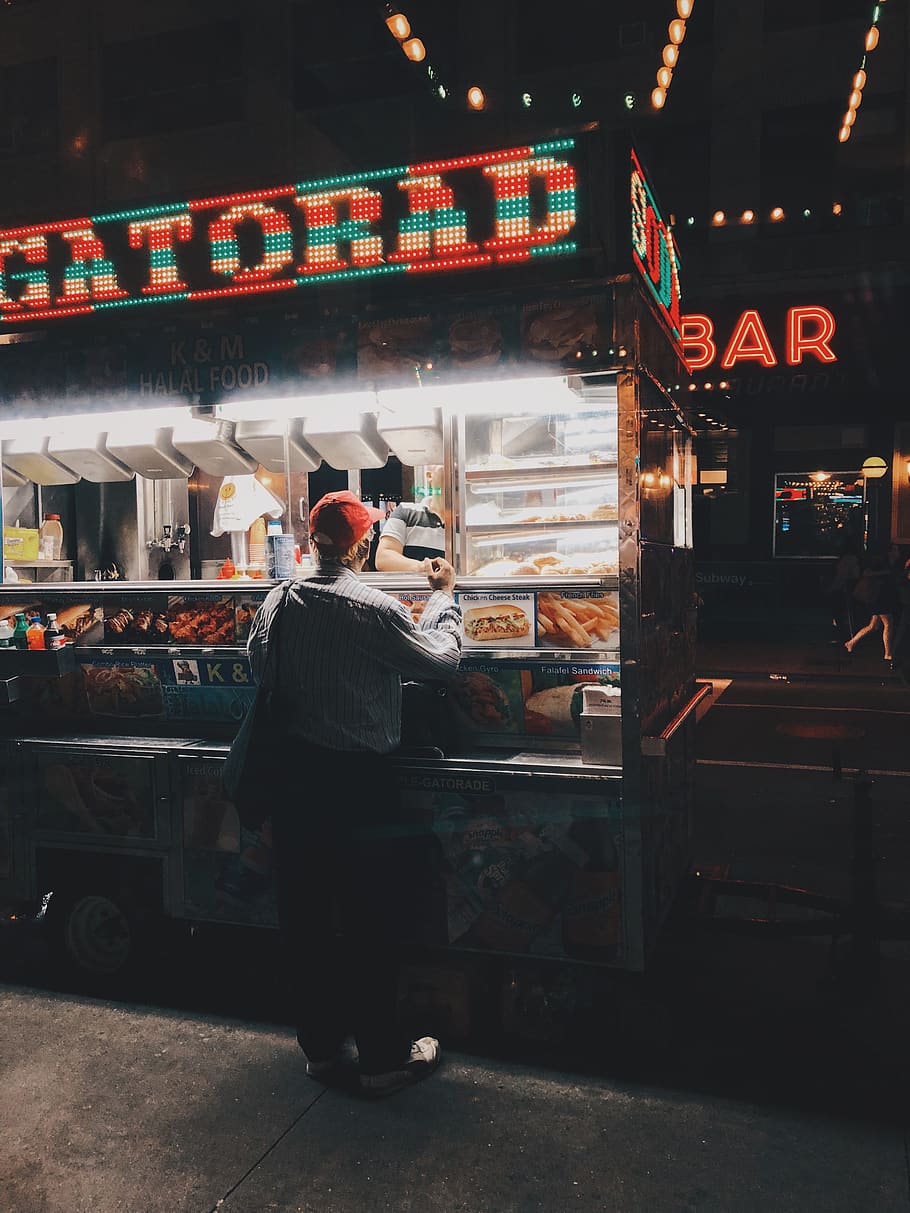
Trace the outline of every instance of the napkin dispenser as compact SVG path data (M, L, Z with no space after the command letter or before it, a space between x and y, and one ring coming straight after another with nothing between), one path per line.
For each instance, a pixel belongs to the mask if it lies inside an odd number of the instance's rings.
M618 689L599 685L583 686L583 700L580 720L582 764L622 766L621 734L622 730L621 697Z

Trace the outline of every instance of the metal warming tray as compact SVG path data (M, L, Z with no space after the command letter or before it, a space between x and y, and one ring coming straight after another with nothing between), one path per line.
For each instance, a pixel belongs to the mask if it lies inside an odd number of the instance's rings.
M175 448L206 473L219 476L248 474L256 471L257 460L240 447L234 440L234 422L225 420L210 421L197 419L188 419L175 425L173 431L173 443Z
M16 471L3 462L0 472L0 477L5 488L21 487L29 482Z
M113 455L137 473L149 479L169 479L190 477L194 468L193 462L174 447L172 440L172 427L164 427L143 431L139 422L131 427L116 431L108 431L107 448Z
M77 483L80 479L80 475L48 452L49 437L3 439L2 444L3 463L28 480L39 485L60 485Z
M380 415L378 423L378 433L401 463L408 466L443 463L443 437L441 411L438 407Z
M107 433L97 433L81 441L72 435L67 436L49 437L48 452L79 474L85 480L96 483L121 482L132 480L135 472L108 451L106 443Z
M303 424L303 436L330 466L338 470L349 470L384 467L390 453L388 444L378 433L376 416L372 413L363 413L352 420L337 420L327 416L308 417Z
M272 419L260 419L242 420L236 424L235 435L236 442L258 460L261 465L271 472L314 472L321 464L321 455L303 438L303 421L299 418L291 418L288 422ZM285 445L285 433L287 437L287 456Z

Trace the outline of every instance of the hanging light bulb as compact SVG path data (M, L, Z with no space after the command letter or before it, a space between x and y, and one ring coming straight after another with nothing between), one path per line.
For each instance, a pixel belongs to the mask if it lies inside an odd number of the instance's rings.
M784 217L784 212L782 207L778 206L772 209L770 213L770 219L774 222L780 222Z
M865 51L870 52L877 47L879 40L879 30L877 26L873 25L868 30L865 37Z
M694 4L694 0L677 0L677 11L680 18L686 19L691 15Z
M673 73L671 67L663 66L657 71L657 81L660 86L666 89L668 89L672 80Z
M842 121L842 126L849 127L853 125L856 119L856 111L850 108L845 114Z
M862 91L859 89L854 89L851 93L848 100L848 104L851 109L858 109L862 101Z
M842 204L836 201L832 206L832 214L838 216L842 214Z
M412 38L402 43L402 48L406 56L411 60L415 62L421 62L426 56L426 51L424 43L418 38Z
M850 138L851 130L849 126L844 125L839 129L838 138L839 142L844 143Z
M411 31L409 22L404 14L399 11L388 16L385 22L389 30L396 39L400 41L407 39Z
M745 224L750 224L754 222L755 216L754 210L747 209L742 212L741 218L741 222Z
M725 212L723 210L719 210L713 213L711 221L713 226L723 226L726 220Z
M471 86L467 92L467 101L471 109L479 111L485 108L485 96L482 89L477 86Z
M670 22L668 29L668 36L671 43L677 45L681 44L684 39L686 30L686 21L677 19Z
M679 46L669 43L663 47L662 58L663 62L667 67L671 68L675 67L679 57Z
M659 86L653 89L651 93L651 104L656 109L662 109L666 100L666 89Z
M865 88L867 78L865 70L860 69L855 75L852 82L853 88L861 90Z

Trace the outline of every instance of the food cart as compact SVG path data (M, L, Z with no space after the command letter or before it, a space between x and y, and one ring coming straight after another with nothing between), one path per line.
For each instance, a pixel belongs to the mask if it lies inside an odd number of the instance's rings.
M426 467L444 465L445 537L467 623L462 664L447 693L458 741L404 746L398 758L403 826L436 838L445 948L452 954L539 958L642 972L687 866L696 701L690 495L692 438L679 399L679 276L673 240L633 148L593 129L544 143L234 195L0 232L0 372L4 555L0 616L55 612L69 644L46 654L0 649L0 678L16 681L15 699L1 711L0 904L44 908L67 958L88 972L114 972L130 962L143 926L161 919L275 926L269 831L244 832L219 780L226 749L254 694L244 645L252 617L276 574L308 575L307 504L329 488L349 487L378 504L419 497ZM364 573L418 616L429 593L422 577ZM46 511L60 514L64 537L59 561L25 550ZM262 536L269 518L292 540L280 548ZM345 305L325 307L337 289Z

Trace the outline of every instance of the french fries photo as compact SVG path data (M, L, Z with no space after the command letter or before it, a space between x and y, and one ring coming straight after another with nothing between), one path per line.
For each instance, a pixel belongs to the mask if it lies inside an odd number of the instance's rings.
M538 635L542 643L552 647L591 648L597 641L606 642L618 625L619 619L618 607L612 599L566 598L557 593L543 593L538 595L537 614Z

